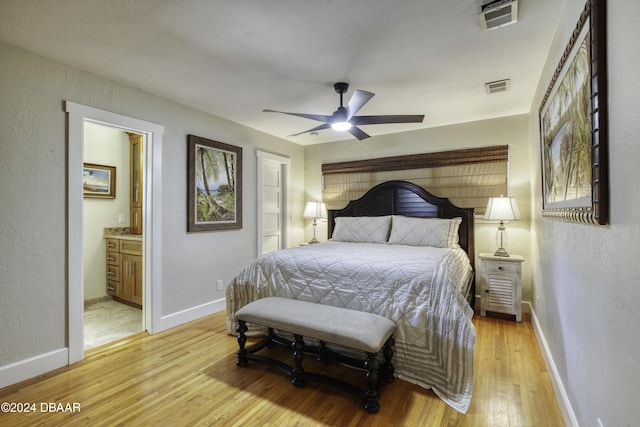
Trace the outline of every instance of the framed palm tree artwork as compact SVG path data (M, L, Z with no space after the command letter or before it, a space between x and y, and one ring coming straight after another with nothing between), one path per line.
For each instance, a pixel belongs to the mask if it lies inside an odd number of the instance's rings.
M192 135L188 135L188 182L187 231L192 232L237 229L242 229L242 148Z
M539 112L541 141L543 217L574 222L601 225L607 224L609 215L608 184L606 45L605 36L605 0L588 0L543 99Z

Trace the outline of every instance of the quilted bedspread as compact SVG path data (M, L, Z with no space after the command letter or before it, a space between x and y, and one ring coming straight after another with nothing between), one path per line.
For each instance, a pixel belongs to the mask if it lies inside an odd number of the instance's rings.
M461 249L448 249L367 243L328 242L328 243L292 248L265 254L255 259L234 278L227 288L227 327L230 334L235 334L235 311L252 301L269 295L302 300L375 313L393 320L397 325L393 361L397 377L432 390L450 406L463 413L467 411L471 400L475 338L475 329L471 320L473 311L459 290L472 273L467 256Z

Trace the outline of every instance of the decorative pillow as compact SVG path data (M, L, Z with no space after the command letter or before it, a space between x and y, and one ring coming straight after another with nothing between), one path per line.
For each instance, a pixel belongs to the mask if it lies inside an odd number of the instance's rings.
M437 218L417 218L393 215L392 218L392 224L391 233L389 239L389 244L400 244L414 246L427 246L443 248L451 248L458 247L459 236L458 231L462 218L445 219Z
M368 243L386 243L388 238L391 220L391 215L386 216L372 217L339 217L335 219L336 223L331 240L345 242Z

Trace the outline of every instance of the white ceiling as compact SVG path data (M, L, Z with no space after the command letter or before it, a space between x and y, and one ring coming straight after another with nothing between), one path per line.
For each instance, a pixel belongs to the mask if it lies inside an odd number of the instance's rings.
M519 0L517 24L484 33L477 17L484 0L100 0L0 0L0 40L52 59L303 145L354 138L347 134L328 130L292 137L287 136L321 124L304 118L261 112L266 109L329 115L339 106L339 95L334 92L332 84L340 80L351 84L345 103L356 88L376 93L358 114L364 115L387 114L425 114L424 123L361 126L371 136L529 112L557 21L557 11L563 7L565 0ZM487 96L483 83L511 78L510 91Z

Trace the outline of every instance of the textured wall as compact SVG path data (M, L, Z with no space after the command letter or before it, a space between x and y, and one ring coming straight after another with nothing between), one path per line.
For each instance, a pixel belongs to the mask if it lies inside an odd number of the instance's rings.
M41 67L38 61L23 61L23 55L0 45L0 123L0 334L0 365L63 347L65 338L65 192L65 126L61 98L54 103L42 102L49 85L59 88L68 84L67 74L58 72L52 74L49 67Z
M640 58L638 51L640 3L635 0L607 1L607 47L608 51L610 184L611 220L609 226L597 227L541 219L541 184L539 167L531 167L532 203L532 245L534 277L534 307L570 404L580 425L596 427L598 417L606 427L637 425L640 418L637 393L640 388L640 272L638 243L640 239L640 192L637 184L640 180L638 135L640 131L640 86L637 77L640 72ZM552 75L584 6L584 0L567 0L530 115L531 159L540 157L537 111Z
M40 57L0 43L0 159L0 367L25 360L66 346L66 164L66 119L62 102L66 100L164 125L162 177L162 252L160 261L162 268L162 316L168 315L224 298L224 291L216 291L215 280L229 281L256 253L256 149L282 154L291 157L292 210L301 212L303 205L303 149L299 146L184 106ZM186 134L194 134L243 147L244 161L243 198L244 210L242 230L193 234L186 234ZM292 241L302 241L302 221L297 219L292 224Z

